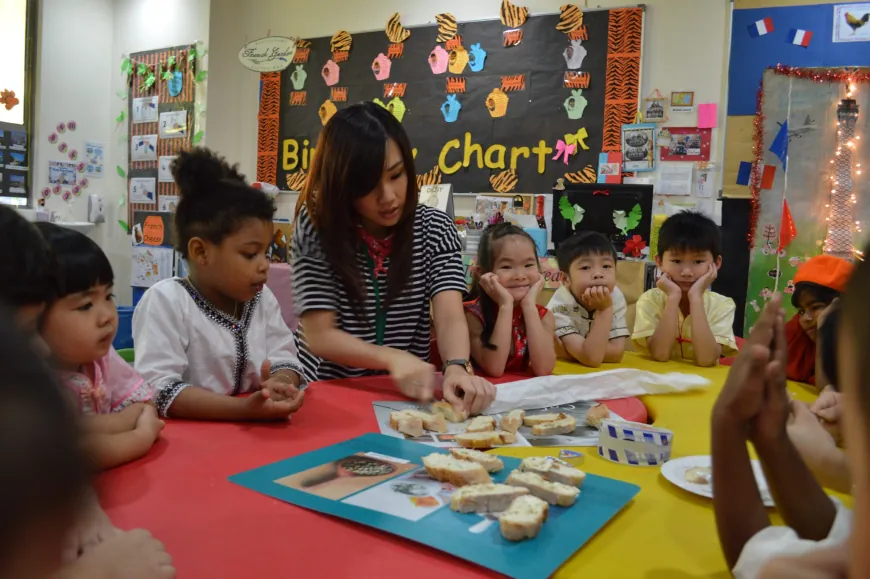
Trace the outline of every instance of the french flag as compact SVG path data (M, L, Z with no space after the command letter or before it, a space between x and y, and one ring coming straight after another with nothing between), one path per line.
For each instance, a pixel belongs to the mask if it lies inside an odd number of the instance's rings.
M792 44L804 47L808 47L810 43L813 33L810 31L799 29L792 29L789 34L788 38L788 42Z
M767 34L773 31L774 29L772 18L768 17L761 20L759 20L748 26L750 36L754 38Z

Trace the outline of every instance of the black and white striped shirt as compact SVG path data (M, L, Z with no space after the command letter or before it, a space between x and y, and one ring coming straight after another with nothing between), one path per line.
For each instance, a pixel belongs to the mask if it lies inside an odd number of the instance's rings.
M383 345L402 350L428 361L430 344L430 300L441 291L466 292L466 286L459 239L455 226L444 212L420 204L416 212L413 233L413 255L410 275L403 291L387 310ZM356 312L343 285L327 261L316 229L311 222L307 209L303 208L296 221L291 247L294 302L299 319L307 312L315 310L330 310L335 312L337 327L369 343L376 343L376 302L371 269L367 264L365 251L361 249L356 256L360 278L366 289L361 313ZM304 325L301 321L295 336L299 359L304 367L308 381L364 376L378 373L372 370L348 367L318 358L309 351L304 332ZM378 277L381 299L385 299L387 291L387 274L381 273ZM384 264L389 269L389 257Z

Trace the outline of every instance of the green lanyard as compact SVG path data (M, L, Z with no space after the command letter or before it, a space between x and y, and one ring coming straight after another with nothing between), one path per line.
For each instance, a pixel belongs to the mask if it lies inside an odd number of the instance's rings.
M370 270L372 275L376 305L376 345L383 346L386 321L386 314L383 310L381 300L379 282L378 277L375 272L375 266L368 247L366 247L365 255L367 264Z

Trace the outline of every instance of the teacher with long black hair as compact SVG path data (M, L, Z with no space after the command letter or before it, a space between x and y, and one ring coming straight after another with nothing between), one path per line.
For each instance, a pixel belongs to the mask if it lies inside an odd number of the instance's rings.
M442 386L445 400L476 414L488 407L495 397L495 386L471 373L469 333L461 299L466 288L458 234L447 214L419 204L412 148L402 125L382 106L369 102L356 104L337 112L328 122L319 138L313 165L299 202L291 246L294 298L301 322L295 338L308 381L358 377L388 372L403 395L423 401L430 399L437 387L436 369L428 363L431 331L430 311L433 319L438 348L444 362Z

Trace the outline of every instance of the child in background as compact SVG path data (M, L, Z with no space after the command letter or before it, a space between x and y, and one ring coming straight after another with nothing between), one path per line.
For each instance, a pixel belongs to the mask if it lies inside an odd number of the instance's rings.
M650 354L653 359L664 362L670 359L685 359L694 361L699 366L715 366L721 355L732 356L737 350L733 329L735 306L733 300L709 290L721 265L721 235L717 225L701 213L686 211L669 217L660 229L656 263L662 274L657 283L657 287L644 293L636 304L636 318L632 341L638 351Z
M107 257L95 242L83 234L52 223L43 222L35 224L52 251L55 262L55 297L44 313L42 334L60 371L60 381L72 394L78 411L85 415L83 421L85 449L99 469L112 468L144 456L155 442L163 426L153 406L147 404L152 398L153 390L112 347L118 319L113 292L113 271Z
M481 236L471 293L474 299L464 304L470 334L471 358L488 376L499 377L506 372L523 372L529 370L537 376L550 374L554 368L555 356L553 341L554 321L552 313L535 303L544 283L533 239L522 229L510 223L501 223L487 228Z
M272 241L275 206L271 198L261 190L248 186L236 168L204 148L180 153L173 165L173 173L182 195L175 216L177 251L188 261L189 277L162 280L146 291L133 316L136 369L157 388L156 404L161 415L181 418L213 420L285 420L303 404L303 392L299 389L302 373L291 334L281 316L279 304L265 284L269 269L268 251ZM244 399L235 395L253 393Z
M833 256L821 255L810 259L799 268L794 278L795 288L791 301L798 311L786 325L786 337L788 344L788 356L787 377L791 380L817 385L821 388L827 385L817 382L819 367L817 363L817 339L819 320L823 313L840 294L847 283L852 271L851 263Z
M602 234L595 232L581 232L562 242L557 252L557 257L562 285L554 294L547 306L555 318L556 351L559 357L578 362L591 367L598 367L602 362L617 363L621 361L625 347L625 340L630 334L626 325L626 302L622 293L616 286L616 253L611 242Z

